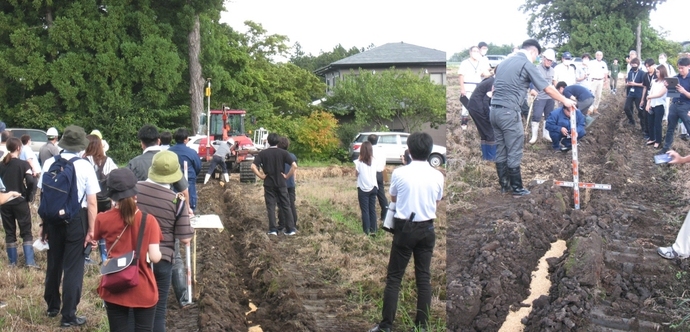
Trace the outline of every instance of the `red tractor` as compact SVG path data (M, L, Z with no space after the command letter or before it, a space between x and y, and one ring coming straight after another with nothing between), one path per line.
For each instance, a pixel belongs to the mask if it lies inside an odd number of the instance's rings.
M199 143L198 150L198 154L202 161L202 168L200 174L206 174L212 157L216 150L214 145L223 144L231 138L234 142L231 155L226 158L225 162L229 172L240 172L240 182L255 182L256 178L251 169L251 163L253 162L254 156L260 149L245 133L245 123L246 111L242 110L233 110L224 106L222 110L210 110L210 121L205 121L206 114L202 115L201 126L203 129L203 133L206 133L205 125L209 125L209 131L211 139L211 144L208 144L208 137L203 137ZM222 173L219 166L213 173L213 178L220 178ZM204 177L199 175L196 182L203 183Z

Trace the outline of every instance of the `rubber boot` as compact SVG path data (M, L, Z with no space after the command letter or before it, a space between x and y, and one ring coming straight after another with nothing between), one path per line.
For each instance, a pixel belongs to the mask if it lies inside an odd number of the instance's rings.
M546 128L546 123L544 122L542 134L543 135L543 139L549 142L552 142L552 140L550 136L549 132Z
M506 162L502 162L500 163L496 163L496 168L500 186L501 186L501 192L504 193L508 192L512 192L512 189L510 185L510 180L508 172L507 164Z
M211 174L206 174L204 180L204 184L206 184L209 180L211 176Z
M98 246L101 259L101 263L105 262L105 261L107 258L107 252L106 248L105 239L102 239L98 241Z
M536 143L538 136L539 122L531 122L531 133L532 135L530 140L529 143L532 144Z
M16 243L7 243L6 245L6 249L10 266L16 266L17 262L17 252Z
M26 266L28 267L35 268L39 268L35 261L34 252L33 246L29 244L24 244L23 246L23 250L25 258Z
M522 183L520 166L514 168L508 168L508 170L510 181L510 185L512 189L512 194L514 197L518 197L530 194L530 191L524 188Z
M497 147L495 143L493 144L486 144L486 154L484 159L488 161L495 161L497 149Z
M227 173L223 173L223 177L226 183L229 182L229 174Z

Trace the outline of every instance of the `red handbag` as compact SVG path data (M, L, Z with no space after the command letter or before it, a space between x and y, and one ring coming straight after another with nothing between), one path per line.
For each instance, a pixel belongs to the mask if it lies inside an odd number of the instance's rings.
M114 258L110 258L110 253L112 249L118 242L120 238L129 225L126 225L122 232L117 238L108 252L108 258L101 267L101 275L100 286L112 293L119 293L138 285L139 281L139 274L138 259L146 223L147 214L142 212L142 218L137 240L136 246L134 250L125 254Z

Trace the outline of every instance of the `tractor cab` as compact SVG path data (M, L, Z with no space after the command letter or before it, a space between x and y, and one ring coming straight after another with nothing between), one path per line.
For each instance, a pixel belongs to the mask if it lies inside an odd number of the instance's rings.
M252 141L245 133L245 123L246 111L242 110L234 110L224 107L224 110L211 110L210 122L206 120L206 113L201 116L201 126L202 134L206 133L206 126L208 125L212 144L208 144L208 138L202 138L199 146L198 153L201 158L205 158L211 156L215 153L215 149L213 145L213 141L226 141L231 137L235 143L236 150L247 149L254 147Z

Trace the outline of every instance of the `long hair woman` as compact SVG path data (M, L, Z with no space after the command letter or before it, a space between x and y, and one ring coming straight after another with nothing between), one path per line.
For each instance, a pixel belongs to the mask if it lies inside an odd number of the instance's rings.
M661 65L656 68L657 80L652 81L650 89L647 95L647 102L645 108L647 112L647 122L649 130L649 141L647 141L647 145L652 145L656 148L662 147L662 120L665 112L665 108L667 92L667 88L665 84L665 79L667 76L667 68L663 65Z
M360 148L359 158L354 161L357 177L358 199L362 215L362 225L364 233L368 235L372 235L376 233L377 229L376 206L376 202L378 190L376 176L375 164L373 154L373 148L371 142L365 141Z
M83 158L88 160L92 165L97 175L101 189L101 192L97 194L97 212L99 213L107 211L111 209L111 201L109 197L107 197L105 183L107 176L112 170L117 169L117 166L110 157L106 157L101 138L94 134L86 136L89 141L89 143L83 155ZM101 240L98 244L99 251L101 256L101 262L105 261L106 257L105 258L106 249L104 240ZM91 260L87 256L87 262Z
M19 226L20 236L23 241L23 248L26 266L37 268L34 257L31 215L30 211L29 204L33 199L36 186L36 181L31 168L30 164L26 161L19 159L22 147L20 139L12 137L7 140L6 147L8 151L0 164L0 177L5 186L7 191L12 191L19 192L22 196L11 200L0 207L0 212L5 233L5 237L6 249L10 265L16 265L18 256L17 249L17 225Z
M154 263L158 262L162 256L159 246L161 238L161 231L158 223L154 216L147 214L143 239L140 248L135 249L138 233L141 226L142 213L138 208L136 202L136 196L138 192L136 188L137 178L130 169L125 168L112 170L107 179L108 195L114 202L112 210L97 214L94 231L94 240L104 239L109 249L108 258L118 257L134 250L138 251L139 282L137 286L118 293L112 293L99 286L98 291L101 298L105 301L110 331L129 331L128 316L131 308L134 313L135 331L151 331L153 327L155 308L158 298L158 290L155 278L147 259Z

